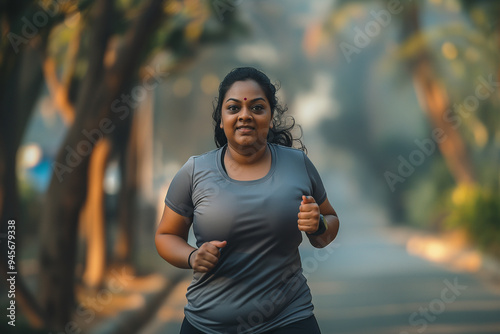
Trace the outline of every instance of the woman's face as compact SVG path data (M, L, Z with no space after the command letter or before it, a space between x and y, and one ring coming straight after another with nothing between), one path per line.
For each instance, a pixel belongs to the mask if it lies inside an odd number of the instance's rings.
M244 81L236 81L227 92L224 98L221 111L221 122L220 126L224 131L229 145L235 148L249 150L248 153L256 152L267 143L267 135L272 124L271 108L269 102L259 84L252 80L246 80Z

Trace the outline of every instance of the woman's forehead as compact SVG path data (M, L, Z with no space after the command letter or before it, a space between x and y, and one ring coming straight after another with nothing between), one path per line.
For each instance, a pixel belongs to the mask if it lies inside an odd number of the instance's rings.
M236 81L229 89L226 93L224 101L225 101L229 98L235 98L239 100L243 100L246 98L249 100L259 97L263 98L267 100L264 92L258 83L252 80L247 80L243 81Z

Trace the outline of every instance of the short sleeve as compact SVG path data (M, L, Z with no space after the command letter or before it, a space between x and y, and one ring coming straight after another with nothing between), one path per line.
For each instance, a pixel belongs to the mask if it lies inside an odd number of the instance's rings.
M165 199L165 204L176 213L186 217L190 217L193 215L194 207L192 199L192 180L194 165L194 158L192 157L188 159L188 160L177 173L174 177L168 189Z
M327 194L320 176L316 168L304 152L303 154L304 158L307 172L312 185L312 194L311 194L319 205L322 204L327 197Z

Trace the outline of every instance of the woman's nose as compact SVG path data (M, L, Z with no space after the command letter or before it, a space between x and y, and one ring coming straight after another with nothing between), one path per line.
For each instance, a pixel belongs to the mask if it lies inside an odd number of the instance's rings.
M244 107L241 110L240 114L239 112L239 120L244 120L251 119L252 116L250 110L248 108Z

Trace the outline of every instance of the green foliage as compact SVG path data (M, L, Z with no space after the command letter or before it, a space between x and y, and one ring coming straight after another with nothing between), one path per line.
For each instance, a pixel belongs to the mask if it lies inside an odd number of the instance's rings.
M419 228L428 228L429 222L431 219L432 215L436 210L436 202L438 198L438 190L432 180L428 179L423 179L422 182L417 183L414 187L409 188L407 192L404 194L405 199L404 204L406 208L410 224Z
M463 228L469 233L471 240L477 244L483 250L499 258L500 258L500 193L498 187L464 186L459 186L453 192L449 204L449 214L445 220L447 228Z
M403 189L404 203L409 223L415 227L436 230L441 230L443 217L446 213L446 198L443 198L443 193L448 193L454 185L454 181L449 171L443 158L439 156L433 159L427 171L423 170L424 174L407 181L412 182Z

